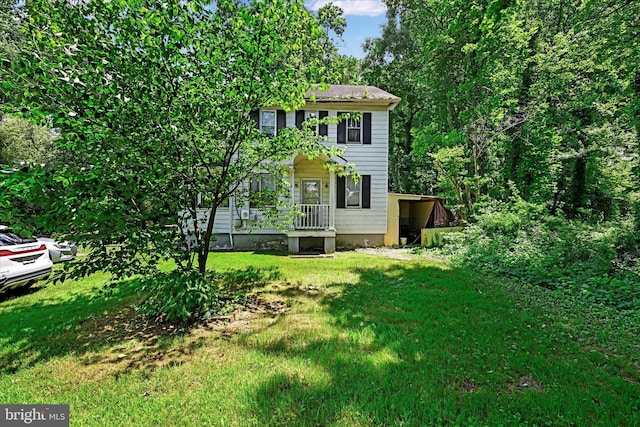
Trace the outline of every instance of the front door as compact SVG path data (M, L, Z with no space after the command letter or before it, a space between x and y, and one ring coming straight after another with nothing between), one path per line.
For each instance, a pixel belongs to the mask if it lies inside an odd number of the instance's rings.
M316 205L321 203L321 180L317 179L302 179L302 204L316 204Z
M304 228L314 229L324 227L323 217L320 211L321 197L321 179L302 179L302 186L301 197L303 217L302 219Z

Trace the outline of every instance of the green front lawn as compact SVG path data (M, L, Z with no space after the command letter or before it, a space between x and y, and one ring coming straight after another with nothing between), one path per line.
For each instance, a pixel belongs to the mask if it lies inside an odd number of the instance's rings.
M423 258L403 260L352 252L336 254L334 259L309 259L247 253L214 253L212 266L222 269L254 267L278 269L281 278L254 292L263 303L249 305L249 309L185 332L136 319L132 306L137 300L134 282L129 282L107 294L98 292L107 277L97 275L82 281L48 286L27 295L0 302L0 403L69 403L73 426L310 425L489 425L640 425L640 342L637 325L603 308L590 311L539 289L505 284Z

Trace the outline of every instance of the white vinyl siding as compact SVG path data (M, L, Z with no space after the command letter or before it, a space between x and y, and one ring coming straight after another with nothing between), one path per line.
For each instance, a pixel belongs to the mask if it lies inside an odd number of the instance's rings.
M219 208L216 212L214 223L214 233L228 233L230 225L230 210L227 206L227 208ZM205 209L199 208L197 211L198 218L200 225L200 229L206 229L210 211L210 209Z
M343 156L346 163L354 163L360 175L371 175L371 207L367 209L359 208L335 208L335 225L337 234L383 234L387 232L388 149L388 111L382 107L374 108L360 107L355 103L349 109L346 105L334 106L329 103L308 104L304 114L320 111L328 111L330 117L336 117L339 111L364 112L371 112L371 144L340 144L347 150ZM329 204L330 192L328 186L330 182L329 172L323 168L321 160L310 161L300 158L295 162L294 180L298 185L294 190L295 203L300 203L301 179L322 179L322 204ZM214 232L241 234L250 233L247 229L233 230L232 219L237 219L241 210L249 207L236 206L232 200L231 208L219 209L216 216ZM328 125L328 144L336 144L337 124ZM286 126L295 126L295 111L288 111L286 115ZM253 229L251 234L273 234L277 230L271 229ZM251 215L260 213L252 208ZM277 114L274 118L277 127Z
M354 163L358 172L362 175L371 175L370 193L371 197L371 205L370 209L352 208L336 209L335 226L338 234L386 234L387 223L388 159L388 113L387 109L375 111L363 109L362 112L371 112L371 144L351 144L339 145L347 149L343 156L347 163ZM336 142L337 126L332 124L329 128L329 139ZM335 117L338 111L346 111L343 107L329 112L330 117Z

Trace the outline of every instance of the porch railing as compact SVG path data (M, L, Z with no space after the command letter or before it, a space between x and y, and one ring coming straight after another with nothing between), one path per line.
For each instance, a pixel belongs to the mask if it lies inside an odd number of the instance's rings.
M330 209L329 205L309 204L301 204L299 207L303 215L296 218L295 229L324 229L330 227Z

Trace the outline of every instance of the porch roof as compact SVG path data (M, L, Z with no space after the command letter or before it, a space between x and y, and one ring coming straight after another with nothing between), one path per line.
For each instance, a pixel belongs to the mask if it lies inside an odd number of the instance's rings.
M301 158L305 158L303 155L299 154L286 161L282 162L282 165L286 167L295 167L297 159ZM341 156L331 156L331 160L335 162L339 166L343 167L348 165L347 160ZM316 160L323 161L329 160L329 156L322 156Z

